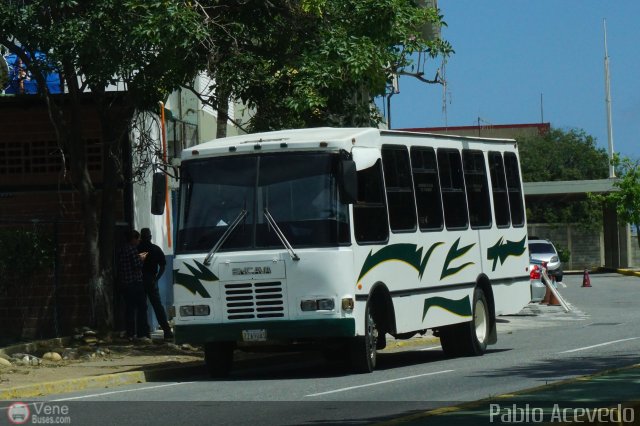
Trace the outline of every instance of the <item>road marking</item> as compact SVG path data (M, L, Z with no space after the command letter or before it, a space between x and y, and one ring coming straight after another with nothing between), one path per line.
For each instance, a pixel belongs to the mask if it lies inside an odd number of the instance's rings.
M580 348L559 352L560 354L577 352L603 346L628 341L640 339L640 337L631 337L633 338L622 339L603 343L595 345Z
M410 376L393 379L377 382L349 387L318 393L306 395L305 397L312 397L341 392L361 388L373 386L399 381L413 379L421 377L436 375L456 371L454 370L445 370L443 371L433 372Z
M160 385L150 386L140 388L124 390L105 392L73 397L56 399L51 401L52 402L68 401L73 400L89 398L100 396L122 393L140 391L160 388L180 385L187 384L196 383L194 382L180 382L176 383L172 383Z

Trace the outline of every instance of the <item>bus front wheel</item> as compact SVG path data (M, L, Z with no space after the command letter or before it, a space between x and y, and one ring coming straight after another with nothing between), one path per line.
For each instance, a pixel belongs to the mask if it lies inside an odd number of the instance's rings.
M350 349L351 364L356 372L365 373L370 373L375 369L377 362L377 354L376 350L379 331L376 325L372 311L369 302L365 309L365 335L352 338Z
M232 366L235 346L234 342L211 342L205 344L204 351L206 367L211 378L222 378L228 376Z
M481 288L475 287L472 308L472 320L469 322L444 327L440 329L440 339L442 348L447 355L452 357L463 356L479 356L485 353L489 338L491 321L489 308L485 294Z

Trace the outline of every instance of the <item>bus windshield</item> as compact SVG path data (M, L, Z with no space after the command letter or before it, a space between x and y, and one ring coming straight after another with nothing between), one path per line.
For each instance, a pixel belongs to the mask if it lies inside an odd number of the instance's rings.
M180 253L207 252L211 250L234 220L245 209L247 213L222 245L218 251L232 251L283 247L282 242L268 223L263 212L267 209L293 248L312 247L330 247L350 243L348 206L340 201L336 174L339 158L338 154L306 152L232 156L201 159L183 162L181 172L180 203L176 250Z

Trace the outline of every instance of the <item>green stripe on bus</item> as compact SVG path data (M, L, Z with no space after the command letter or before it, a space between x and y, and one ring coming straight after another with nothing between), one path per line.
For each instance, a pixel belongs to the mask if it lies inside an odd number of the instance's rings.
M422 320L424 320L429 309L433 307L438 307L460 316L468 317L472 315L469 296L465 296L464 298L458 300L454 300L441 297L433 297L425 299Z
M328 318L326 319L294 320L246 321L241 321L233 323L178 324L174 328L176 344L189 343L204 343L218 341L242 341L242 330L264 329L268 340L289 339L351 337L355 336L355 318Z
M363 264L362 268L357 281L358 282L370 271L377 266L386 261L392 261L392 260L404 262L414 268L418 273L420 279L423 276L426 266L431 255L436 247L443 244L443 242L435 242L429 249L422 257L423 247L419 247L415 244L395 244L384 247L375 253L371 250Z

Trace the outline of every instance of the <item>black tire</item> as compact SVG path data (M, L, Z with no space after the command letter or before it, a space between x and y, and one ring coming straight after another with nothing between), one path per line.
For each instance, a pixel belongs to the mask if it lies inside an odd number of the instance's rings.
M440 339L442 348L446 355L450 357L465 356L480 356L484 354L489 340L492 318L491 320L489 307L482 288L475 287L472 308L472 319L470 322L444 327L440 329Z
M235 348L234 342L211 342L206 344L204 349L205 355L205 363L209 374L211 378L221 378L226 377L229 375L233 362L233 355Z
M368 302L365 309L365 335L352 338L350 345L350 356L352 366L355 372L362 373L370 373L375 369L377 362L377 353L376 351L378 335L378 331L371 308Z

